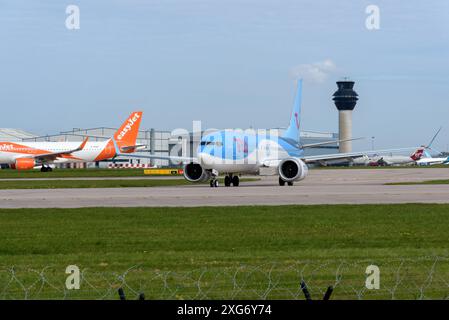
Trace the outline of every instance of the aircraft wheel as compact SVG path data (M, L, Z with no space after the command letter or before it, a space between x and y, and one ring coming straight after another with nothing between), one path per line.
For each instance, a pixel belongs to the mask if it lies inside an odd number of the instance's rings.
M218 187L219 185L219 183L217 179L213 179L215 180L211 180L210 183L210 187Z
M47 172L48 171L47 167L43 166L42 166L40 170L42 172Z
M281 186L285 186L285 182L280 176L279 178L279 185Z
M228 187L231 185L231 177L229 176L225 176L224 180L224 184L227 188Z
M51 167L47 167L47 171L50 172L54 171L53 170Z
M287 183L289 187L290 186L293 186L293 181Z
M239 177L237 176L233 176L232 179L232 183L234 187L240 186L239 185Z

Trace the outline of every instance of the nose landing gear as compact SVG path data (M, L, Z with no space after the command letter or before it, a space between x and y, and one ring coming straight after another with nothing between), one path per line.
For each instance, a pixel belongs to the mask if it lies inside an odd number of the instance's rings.
M219 185L218 179L217 178L219 174L217 170L213 169L210 172L211 179L210 182L210 187L218 187Z
M213 179L211 180L210 181L210 187L218 187L219 185L219 183L217 179Z

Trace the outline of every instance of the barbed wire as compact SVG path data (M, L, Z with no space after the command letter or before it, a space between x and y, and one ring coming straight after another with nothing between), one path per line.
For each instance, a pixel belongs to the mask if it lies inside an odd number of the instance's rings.
M305 282L313 298L320 299L330 285L334 288L332 299L449 299L449 257L432 257L366 260L353 261L349 260L330 260L278 262L265 263L255 266L243 264L225 267L207 266L188 271L178 270L161 270L135 265L121 272L93 271L88 268L80 270L80 290L67 290L65 283L67 275L64 268L47 266L39 270L14 267L0 267L0 299L118 299L117 290L122 287L130 298L135 297L144 292L147 299L297 299L305 299L299 283ZM380 290L368 290L365 285L366 269L368 265L377 265L380 269Z

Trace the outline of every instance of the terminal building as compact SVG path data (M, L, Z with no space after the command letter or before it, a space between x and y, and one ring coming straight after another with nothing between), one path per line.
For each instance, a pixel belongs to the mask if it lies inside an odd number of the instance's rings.
M146 130L140 130L136 144L147 146L143 149L136 152L142 155L159 155L163 156L176 155L180 155L195 156L198 143L193 141L192 134L188 139L172 136L171 131L150 129ZM14 141L18 142L35 141L52 141L56 142L67 141L81 141L88 136L90 141L103 141L112 137L118 128L102 127L88 129L74 128L69 131L63 131L56 134L40 136L17 129L0 129L0 141ZM338 134L329 132L301 131L301 144L308 144L329 141L335 141L335 144L326 145L314 148L309 148L305 149L305 155L318 155L323 154L338 153ZM63 164L62 167L107 167L112 165L117 166L128 164L142 164L160 167L173 167L179 165L179 163L173 163L168 160L152 159L140 159L132 158L118 157L113 160L95 163L77 164ZM276 129L281 132L283 129Z

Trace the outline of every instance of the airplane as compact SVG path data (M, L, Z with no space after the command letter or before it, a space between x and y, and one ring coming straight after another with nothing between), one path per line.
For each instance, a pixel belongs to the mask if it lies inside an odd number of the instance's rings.
M131 113L127 119L116 132L113 137L105 141L95 142L88 142L88 136L82 143L76 142L0 142L0 163L9 165L11 169L24 170L29 170L33 169L37 166L41 166L41 172L53 171L49 164L85 162L92 162L115 158L117 149L121 153L127 154L134 152L143 146L136 145L136 141L143 112L137 111Z
M432 157L428 154L424 157L417 161L416 164L422 166L430 165L443 164L449 164L449 157Z
M287 185L292 186L294 182L305 179L308 174L308 164L341 159L353 159L367 155L394 151L392 150L385 150L342 153L313 156L304 156L304 149L321 145L336 143L333 141L304 145L300 142L300 121L302 86L302 81L299 79L289 126L282 135L276 134L259 133L252 130L245 131L232 129L227 129L206 134L202 138L195 157L170 156L154 155L130 155L131 157L169 160L182 162L184 166L183 174L185 179L191 182L204 182L209 181L210 187L218 187L219 183L217 178L220 173L225 174L224 183L226 187L240 185L239 176L243 174L260 174L263 169L272 169L273 174L279 176L279 186ZM116 145L116 155L121 155ZM411 148L404 148L396 150L408 150Z
M416 162L417 165L426 166L426 165L445 164L449 164L449 157L432 157L427 150L428 149L432 151L431 146L433 142L439 133L441 131L442 127L440 127L426 148L426 150L424 153L425 157L423 157Z
M436 132L430 141L427 145L423 145L415 150L416 151L409 156L397 155L385 156L381 156L377 155L373 157L366 156L353 160L353 164L357 165L380 166L403 165L423 165L440 164L447 163L448 158L432 158L427 150L431 150L431 146L440 132L442 128L441 126Z
M354 165L380 166L404 165L408 165L417 163L423 156L425 147L421 147L416 149L410 156L400 155L381 156L377 155L370 157L366 155L352 161Z

